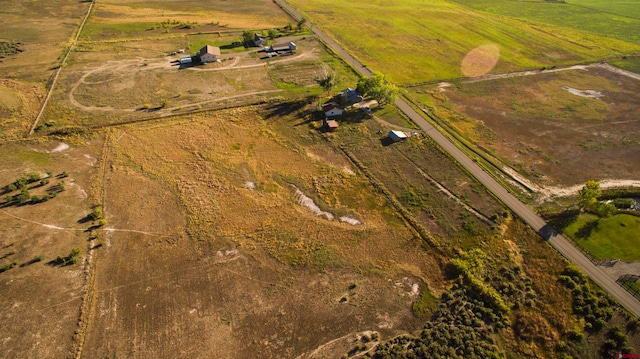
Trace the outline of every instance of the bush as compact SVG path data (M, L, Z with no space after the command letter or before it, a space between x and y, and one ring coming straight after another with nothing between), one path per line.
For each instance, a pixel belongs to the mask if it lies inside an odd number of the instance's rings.
M104 218L103 210L101 205L96 205L93 210L89 215L89 217L93 220L98 220Z
M635 200L634 200L630 198L617 198L612 201L612 203L616 208L623 209L628 209L632 207L635 203Z
M1 267L0 268L0 273L4 272L10 269L11 269L17 265L17 262L11 262L6 264Z
M41 179L39 174L34 173L32 173L28 175L28 182L31 183L39 181Z

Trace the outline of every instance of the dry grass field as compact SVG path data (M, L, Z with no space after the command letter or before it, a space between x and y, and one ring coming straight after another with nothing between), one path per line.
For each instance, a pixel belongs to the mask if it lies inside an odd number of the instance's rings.
M2 78L15 80L44 87L53 72L52 67L57 66L59 57L69 44L71 36L79 25L89 6L89 3L72 0L64 0L53 2L46 2L35 0L29 0L17 2L1 0L0 5L2 12L2 26L0 30L0 41L12 41L19 42L22 52L0 59L0 71Z
M66 0L54 2L56 3L29 0L16 2L2 0L0 4L2 11L2 25L0 29L0 46L2 50L0 58L0 116L0 139L11 139L20 137L27 133L38 111L46 93L46 86L58 65L60 56L69 44L70 39L88 8L88 3Z
M599 66L591 66L582 70L572 70L557 72L541 72L532 76L515 77L474 82L460 82L454 86L433 90L441 105L436 111L449 121L454 128L513 167L530 180L542 186L569 186L583 183L590 179L603 180L607 179L620 180L637 179L640 174L636 165L640 159L640 136L636 115L640 101L640 81Z
M412 127L392 106L375 110L371 118L353 108L339 119L338 132L324 133L318 107L329 96L316 83L327 74L337 75L336 91L356 83L355 73L314 37L303 32L277 41L294 40L299 47L294 55L266 59L233 46L245 29L262 30L285 26L290 20L271 0L216 1L99 0L60 75L35 135L22 141L46 95L46 84L89 4L82 2L0 1L3 11L1 74L0 91L0 301L0 358L317 358L402 356L417 350L448 351L446 357L490 357L599 357L614 325L624 325L629 347L639 347L640 334L617 308L587 283L568 285L581 279L549 245L510 213L432 141L415 129L407 141L390 143L388 129ZM600 66L583 70L471 83L459 82L447 88L415 88L442 117L450 118L457 130L542 183L571 184L582 181L579 166L569 162L570 151L581 151L577 162L592 158L632 178L639 145L634 115L639 89L636 82ZM178 69L173 51L199 48L204 42L223 46L221 63ZM562 42L547 53L510 54L500 69L511 69L554 55L570 61L602 53L595 49L556 53ZM454 18L459 5L435 4ZM502 19L498 41L515 21ZM528 145L517 148L506 138L515 138ZM589 174L607 175L605 165ZM529 44L531 32L517 38ZM627 161L613 157L622 151ZM51 26L34 26L48 19Z
M3 181L9 184L19 176L50 171L59 183L56 173L68 172L66 189L48 202L1 208L5 262L18 264L2 273L4 316L2 357L60 357L72 352L85 357L212 357L337 357L353 350L359 332L378 333L365 347L370 349L400 334L418 332L436 308L441 294L451 287L444 265L460 249L487 252L488 273L501 266L520 266L537 296L534 315L526 309L513 310L514 323L532 320L537 326L525 334L535 342L524 341L516 323L494 334L504 355L531 356L536 353L559 354L546 341L565 337L578 322L570 313L569 292L554 285L565 264L556 253L521 223L508 218L494 227L467 212L460 201L487 218L503 208L431 143L419 138L384 147L384 128L373 120L343 121L339 133L321 134L312 113L316 100L305 102L245 107L109 128L94 136L68 138L70 147L57 141L3 144ZM381 182L442 245L437 249L422 240L381 191L372 185L372 179ZM95 203L102 203L107 222L102 227L86 232L93 223L85 220ZM74 247L80 248L79 263L63 266L46 264L67 253ZM593 343L571 344L571 351L592 358L602 338ZM412 308L421 297L433 298L422 304L420 316ZM341 151L341 146L360 160L358 166ZM40 195L44 188L33 188L32 193ZM40 254L43 260L29 263Z
M295 357L333 339L365 329L378 330L386 337L420 327L409 306L426 284L441 290L443 284L439 266L381 196L373 191L366 178L356 175L349 161L328 145L302 146L296 138L311 136L306 128L292 128L292 117L270 117L261 108L247 108L189 116L177 121L121 127L108 132L105 181L105 207L109 224L105 234L105 246L97 260L96 303L84 350L97 356L159 357L171 351L178 357L249 357L257 352L263 357ZM299 203L296 187L335 219L319 216ZM355 226L337 219L345 215L362 223Z
M0 145L0 186L4 188L18 178L33 173L46 178L49 171L52 175L49 184L40 187L38 183L27 185L32 195L42 196L50 192L53 187L64 181L66 189L54 198L42 203L8 204L4 198L7 194L5 190L0 201L0 254L2 267L16 264L11 268L1 273L0 285L2 310L0 332L0 356L7 358L37 357L42 358L65 358L72 348L72 339L77 326L84 291L85 279L82 259L78 264L67 266L51 263L59 256L66 257L73 248L79 248L81 257L86 258L88 251L87 243L88 235L85 231L91 224L81 221L91 210L93 203L90 198L92 178L101 147L101 140L89 140L87 145L67 149L57 141L4 144ZM67 171L68 177L61 178L57 175Z

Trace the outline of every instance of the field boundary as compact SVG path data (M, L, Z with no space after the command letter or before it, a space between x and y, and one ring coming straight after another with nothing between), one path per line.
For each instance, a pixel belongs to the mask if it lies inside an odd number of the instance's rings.
M414 165L419 173L433 185L446 195L475 216L482 221L489 225L494 225L493 221L483 214L471 206L466 203L441 183L439 182L423 170L419 165L400 150L396 149L399 154Z
M640 280L640 276L631 274L627 274L627 275L620 276L616 281L618 284L626 290L632 295L639 300L640 300L640 290L633 288L631 283L636 283Z
M435 249L442 254L442 245L436 238L432 236L424 226L418 222L415 218L398 200L381 181L377 180L373 174L368 169L356 156L343 145L339 145L339 148L349 159L369 180L371 184L385 196L390 203L399 213L402 217L418 234L421 238Z
M60 73L64 67L69 56L73 50L86 23L92 11L95 1L91 1L89 8L82 22L77 30L75 37L72 40L63 59L59 65L55 73L52 78L50 86L44 101L27 135L28 136L32 135L47 105L54 89L58 78Z

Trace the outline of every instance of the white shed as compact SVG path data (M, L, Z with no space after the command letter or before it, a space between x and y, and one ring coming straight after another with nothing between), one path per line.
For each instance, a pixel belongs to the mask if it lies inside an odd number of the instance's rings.
M401 140L406 140L408 137L405 133L401 131L391 130L388 135L393 141L394 142L403 141Z

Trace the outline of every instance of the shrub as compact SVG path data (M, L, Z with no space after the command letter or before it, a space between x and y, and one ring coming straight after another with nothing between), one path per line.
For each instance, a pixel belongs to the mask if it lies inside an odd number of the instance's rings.
M31 197L30 193L27 189L23 187L21 190L21 193L19 194L15 197L20 204L25 203L31 199Z
M101 205L96 205L93 210L89 215L89 217L93 220L98 220L104 218L103 210Z
M39 181L41 179L39 174L33 173L32 173L28 175L28 182L31 183Z
M10 269L11 269L16 266L17 262L13 262L5 264L1 267L0 268L0 273L4 272Z
M27 184L27 180L23 177L20 177L14 182L16 189L20 189L24 188Z

